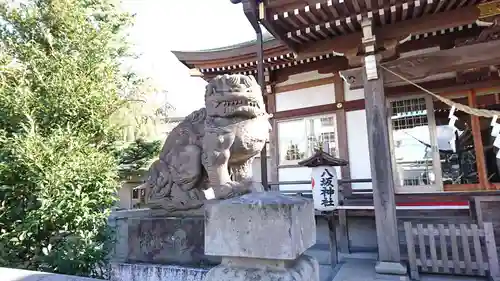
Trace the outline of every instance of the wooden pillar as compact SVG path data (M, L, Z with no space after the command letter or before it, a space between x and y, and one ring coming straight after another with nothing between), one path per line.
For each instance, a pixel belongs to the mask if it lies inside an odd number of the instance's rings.
M484 149L482 141L481 130L480 125L480 121L479 117L475 115L471 115L471 126L474 145L474 149L476 156L476 164L478 176L478 181L480 185L480 189L494 189L493 185L490 184L488 179ZM475 91L471 90L468 94L468 105L472 107L477 107L477 96Z
M347 129L346 112L343 106L341 108L337 109L335 113L336 115L337 131L339 158L349 160ZM346 210L338 210L338 224L339 236L337 237L338 249L341 253L350 253L349 246L347 220L347 215ZM335 103L338 105L343 105L345 101L344 81L343 80L338 73L334 73L335 93ZM351 184L342 184L342 191L340 200L344 199L343 197L352 193ZM350 174L350 170L348 166L341 166L341 177L345 179L351 178Z
M328 223L330 243L330 253L331 263L332 267L336 266L339 263L338 254L337 240L336 233L335 221L335 217L332 213L332 215L326 217Z
M277 124L276 120L274 117L270 119L272 130L270 133L269 144L270 165L271 166L267 168L270 169L270 183L275 184L271 186L271 191L279 191L278 180L278 172L279 156L277 150L278 141ZM270 70L268 70L266 77L267 88L266 97L266 101L267 111L270 115L276 113L276 102L275 87L276 73Z
M384 91L384 85L382 72L375 57L375 37L372 32L371 20L364 20L362 25L363 29L363 41L366 56L364 60L363 76L364 82L365 104L371 169L373 189L373 196L378 246L378 262L376 268L376 272L382 274L389 274L406 275L406 269L401 263L395 204L394 183L392 169L392 161L390 149L386 99Z

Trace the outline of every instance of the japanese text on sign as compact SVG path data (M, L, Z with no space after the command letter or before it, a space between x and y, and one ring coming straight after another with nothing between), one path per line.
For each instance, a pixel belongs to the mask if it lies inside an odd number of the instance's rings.
M329 169L325 169L321 175L320 185L321 189L321 194L323 197L321 204L326 207L327 206L335 206L333 198L332 198L335 193L333 182L333 180L334 176L327 170Z

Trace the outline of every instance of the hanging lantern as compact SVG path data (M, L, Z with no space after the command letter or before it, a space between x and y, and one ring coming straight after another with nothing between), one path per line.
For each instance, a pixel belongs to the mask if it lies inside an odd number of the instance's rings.
M298 163L299 165L309 167L311 168L311 185L314 204L315 209L319 211L334 211L339 205L339 189L338 178L335 166L344 166L349 163L345 160L336 158L320 149L316 151L314 155Z

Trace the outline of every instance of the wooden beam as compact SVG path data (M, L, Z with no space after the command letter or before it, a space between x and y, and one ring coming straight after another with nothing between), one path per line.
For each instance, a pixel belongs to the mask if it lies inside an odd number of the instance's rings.
M338 146L337 144L338 153L338 157L345 160L349 161L347 128L346 111L343 104L345 101L344 82L338 73L335 73L333 80L335 92L335 102L338 106L343 105L334 112L336 113L337 132ZM350 174L350 170L348 166L344 166L340 168L342 178L351 178ZM347 195L347 196L351 194L351 184L344 184L343 187L343 195Z
M471 115L471 121L472 133L474 145L474 150L476 158L476 165L478 176L480 186L485 186L489 188L490 187L487 173L486 162L484 152L484 150L481 133L480 122L479 117L475 115ZM477 106L477 98L475 90L471 90L468 95L468 105L474 108L478 107Z
M276 148L278 147L278 141L277 124L275 119L270 120L272 128L270 135L269 144L270 166L270 182L274 183L279 182L278 177L278 152ZM269 83L271 87L271 92L266 95L267 107L268 113L273 114L276 112L276 101L275 88L274 83L276 79L275 71L269 71ZM271 186L271 191L279 191L279 186Z
M274 20L266 6L264 9L264 18L260 20L261 24L277 39L288 47L291 51L296 52L298 47L296 43L287 39L283 34L285 33L280 26L275 25L270 21Z
M332 267L335 267L338 263L338 252L337 241L336 232L335 221L335 217L332 212L327 218L328 226L329 230L330 254L330 258Z
M320 78L315 80L311 80L303 82L299 82L297 83L280 86L275 86L275 93L280 93L299 90L302 89L320 86L335 83L335 77L327 77L323 78Z
M488 89L494 87L500 87L500 79L497 75L493 75L487 80L473 83L469 84L461 83L457 83L456 78L451 78L419 83L418 84L424 88L436 93L443 95L450 93L455 93L463 91L468 91L472 89ZM422 93L422 91L418 88L413 85L402 85L404 86L399 86L388 88L387 87L385 92L387 96L394 96L409 95L413 94ZM351 105L349 106L352 108L355 106Z
M362 24L363 34L362 40L366 55L364 68L368 71L362 71L363 75L366 117L367 121L367 130L369 150L369 155L372 179L373 199L378 247L378 262L375 267L375 271L380 274L385 274L406 275L406 269L401 263L400 244L393 241L399 241L396 213L395 188L392 169L392 159L390 143L387 113L386 97L384 91L384 76L375 58L375 37L372 32L373 24L372 20L364 20Z
M300 108L291 110L281 111L277 112L273 114L273 118L278 120L283 119L287 119L291 118L298 117L308 116L335 112L338 108L342 108L342 103L339 107L337 103L328 103L330 104Z
M407 20L396 24L386 25L382 27L375 27L374 32L378 42L393 40L400 40L411 34L420 34L437 31L462 25L472 24L476 21L479 15L479 9L474 5L454 10L421 17L416 19ZM301 59L332 52L344 53L357 48L360 44L362 35L361 31L347 35L334 37L333 39L316 42L298 47L297 52L298 59Z
M302 73L313 71L317 71L321 74L327 73L338 72L339 70L346 69L348 62L346 58L341 56L336 56L326 59L313 61L308 63L306 61L302 64L298 63L293 65L289 67L283 68L276 71L276 78L275 83L281 83L287 81L289 76Z
M337 148L338 150L338 157L349 161L349 151L347 130L346 109L343 107L336 111L337 134L338 142ZM338 248L340 253L349 253L349 244L347 222L347 215L345 210L339 210L338 212L339 222L338 220L339 233L338 242L339 246ZM338 73L335 73L334 79L335 91L335 101L337 104L346 102L345 101L344 82ZM352 195L352 188L351 184L344 184L342 188L342 197ZM349 166L341 166L341 177L345 179L351 178Z
M397 223L395 208L395 192L392 168L392 159L390 151L388 123L387 122L387 112L382 73L379 70L379 79L367 81L365 72L363 70L364 78L365 106L367 118L369 152L370 158L376 226L379 254L379 261L400 263L400 252L399 245L393 242L398 241Z
M455 71L459 71L486 66L500 64L500 39L494 41L466 46L403 58L381 64L386 68L402 76L411 81L424 78L433 75ZM342 75L350 85L350 89L355 89L363 87L362 73L364 72L362 68L353 68L353 69L342 71ZM386 87L392 87L395 83L402 82L400 78L392 74L386 72L386 78L384 82Z

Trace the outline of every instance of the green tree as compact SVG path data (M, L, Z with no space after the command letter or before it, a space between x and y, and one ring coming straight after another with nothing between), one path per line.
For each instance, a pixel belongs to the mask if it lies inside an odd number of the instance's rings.
M125 142L133 142L138 139L151 140L162 136L162 132L158 132L168 123L168 115L175 108L166 101L167 93L164 91L159 91L150 80L140 78L134 75L128 76L130 88L129 86L125 94L128 101L124 106L115 112L112 117L113 122L122 128L122 140Z
M162 144L159 140L148 141L143 139L138 138L134 142L126 143L117 149L116 154L119 164L119 169L122 173L126 175L137 171L141 169L148 168L151 163L153 159L157 158L161 148Z
M111 0L27 0L0 2L0 266L21 268L87 276L102 276L108 250L110 234L107 228L108 211L115 201L115 192L118 185L116 152L113 146L119 135L119 129L110 118L128 102L122 93L131 85L119 65L129 54L123 30L131 24L131 17L119 10Z

